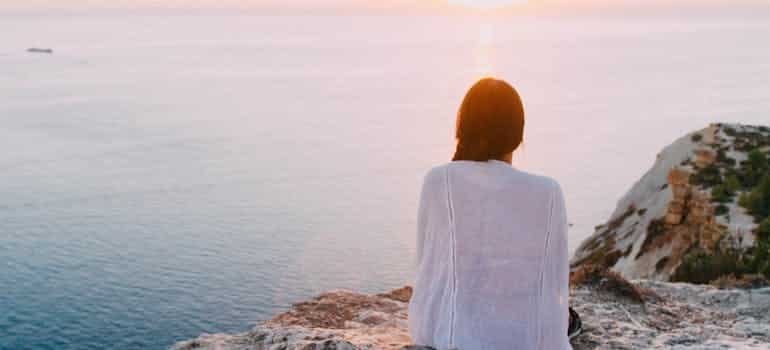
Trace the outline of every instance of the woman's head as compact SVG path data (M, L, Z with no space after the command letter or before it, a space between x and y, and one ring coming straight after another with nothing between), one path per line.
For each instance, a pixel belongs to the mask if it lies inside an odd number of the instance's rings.
M523 141L523 131L525 122L523 104L516 90L510 85L504 81L491 78L485 78L474 84L466 95L458 112L456 126L457 147L453 160L486 161L496 159L501 159L516 150Z

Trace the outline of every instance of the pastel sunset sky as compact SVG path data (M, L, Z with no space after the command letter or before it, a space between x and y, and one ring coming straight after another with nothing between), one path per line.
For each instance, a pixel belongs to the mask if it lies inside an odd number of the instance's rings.
M115 8L246 8L284 10L383 10L443 10L459 7L450 5L450 2L457 4L468 3L483 6L487 4L508 3L515 4L510 8L527 9L539 8L562 9L623 8L667 8L671 7L700 9L705 8L727 8L765 6L769 3L764 0L375 0L180 0L2 0L0 4L0 9L70 9Z

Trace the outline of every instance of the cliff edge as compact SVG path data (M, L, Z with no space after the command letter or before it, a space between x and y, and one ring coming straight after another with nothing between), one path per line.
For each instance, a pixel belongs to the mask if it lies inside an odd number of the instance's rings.
M572 290L571 303L582 316L585 332L573 341L574 350L593 349L733 349L767 349L770 345L770 288L750 290L734 289L721 290L712 286L642 280L629 283L610 275L585 278ZM430 348L411 345L407 330L407 306L412 290L407 287L379 295L367 295L346 291L334 291L323 294L311 300L295 304L291 310L256 326L253 330L240 334L205 334L196 339L181 342L173 346L172 350L421 350Z

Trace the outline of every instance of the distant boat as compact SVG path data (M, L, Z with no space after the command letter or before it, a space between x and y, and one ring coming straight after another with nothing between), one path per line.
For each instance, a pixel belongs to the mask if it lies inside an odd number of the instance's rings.
M31 48L27 49L27 52L32 53L38 53L53 54L53 50L49 48Z

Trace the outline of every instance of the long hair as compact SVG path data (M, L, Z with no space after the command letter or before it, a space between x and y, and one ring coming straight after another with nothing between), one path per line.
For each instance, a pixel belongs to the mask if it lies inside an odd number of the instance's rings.
M522 142L525 121L523 104L518 93L511 85L504 81L491 78L485 78L475 83L466 94L457 114L456 129L456 135L457 145L453 160L484 161L499 159L503 156L516 150Z

